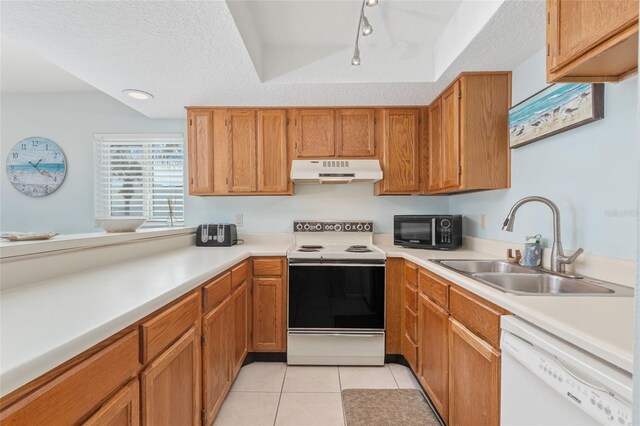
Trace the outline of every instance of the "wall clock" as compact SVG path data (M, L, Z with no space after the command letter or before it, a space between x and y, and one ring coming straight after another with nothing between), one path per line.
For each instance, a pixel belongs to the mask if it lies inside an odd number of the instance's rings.
M42 137L30 137L20 141L10 150L7 160L6 169L9 181L18 191L28 196L37 197L46 196L56 191L63 182L66 174L66 161L64 153L60 147L50 139Z

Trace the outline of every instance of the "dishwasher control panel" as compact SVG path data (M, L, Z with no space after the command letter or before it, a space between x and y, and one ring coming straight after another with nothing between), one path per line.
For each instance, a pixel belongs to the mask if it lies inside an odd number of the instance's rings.
M592 379L575 371L571 371L571 367L563 365L558 359L535 348L527 342L509 333L503 333L501 344L502 349L507 351L528 369L554 390L579 407L600 423L604 425L631 426L631 406L617 398L614 394Z

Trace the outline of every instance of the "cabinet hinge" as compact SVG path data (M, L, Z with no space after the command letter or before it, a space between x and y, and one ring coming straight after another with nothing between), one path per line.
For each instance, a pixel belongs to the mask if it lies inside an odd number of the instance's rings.
M377 118L374 118L374 125L377 124Z
M297 126L297 119L294 119L294 126Z
M294 148L297 153L298 147L297 141L294 145Z
M189 124L191 127L192 123L192 119L189 119Z
M462 93L461 89L458 89L458 97L460 100Z
M193 178L190 178L190 182L193 186L194 180Z
M201 409L201 419L203 424L204 424L205 418L205 409Z
M205 343L205 338L204 334L201 334L201 344L204 345Z
M421 125L421 117L419 117L418 120L418 124Z
M548 12L547 15L547 24L550 24L550 12Z
M225 126L229 125L228 124L228 122L226 118L225 120Z
M461 175L462 173L462 166L458 166L458 174Z
M550 56L550 44L547 44L547 56Z
M287 117L286 121L286 125L288 126L290 122L290 121Z

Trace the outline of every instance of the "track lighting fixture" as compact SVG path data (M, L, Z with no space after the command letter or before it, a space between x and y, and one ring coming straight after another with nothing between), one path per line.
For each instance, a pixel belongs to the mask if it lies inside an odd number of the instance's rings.
M374 7L378 4L378 0L363 0L361 8L356 37L355 44L354 54L350 63L354 66L359 66L361 62L360 60L359 43L359 39L360 35L365 36L370 36L373 32L373 28L364 14L364 9L365 5L370 7Z

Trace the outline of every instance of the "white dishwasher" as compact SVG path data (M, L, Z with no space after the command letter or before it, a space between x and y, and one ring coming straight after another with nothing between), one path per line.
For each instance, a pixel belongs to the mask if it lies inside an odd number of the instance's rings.
M502 330L501 341L502 356L501 379L501 424L507 426L533 425L537 426L552 425L572 426L599 425L631 426L632 375L547 332L511 315L501 317Z

